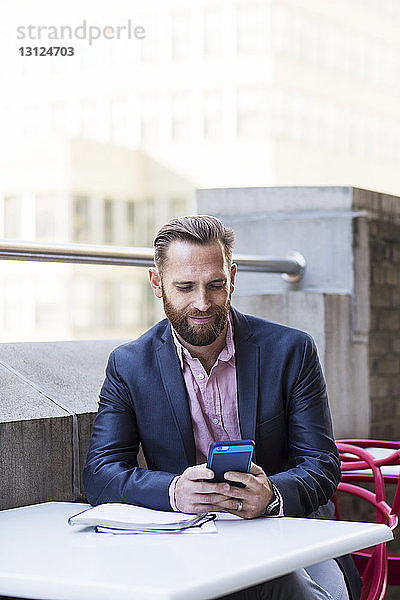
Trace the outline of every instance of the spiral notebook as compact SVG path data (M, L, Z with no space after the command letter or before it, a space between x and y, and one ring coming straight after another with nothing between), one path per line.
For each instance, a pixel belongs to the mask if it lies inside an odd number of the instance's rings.
M215 525L211 522L216 518L214 513L203 513L195 515L176 512L160 511L128 504L116 503L108 503L92 507L72 516L68 520L69 525L90 526L95 527L97 532L104 533L157 533L180 532L195 527L199 533L203 524L209 523L213 525L213 530L209 527L204 528L204 532L216 531Z

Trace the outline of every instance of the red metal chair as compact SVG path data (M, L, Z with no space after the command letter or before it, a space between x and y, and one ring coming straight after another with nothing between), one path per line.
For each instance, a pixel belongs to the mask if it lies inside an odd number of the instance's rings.
M342 480L338 487L338 491L352 494L370 503L376 509L376 522L387 524L392 530L397 526L400 503L400 479L395 465L400 465L400 443L369 440L339 440L337 444L341 458ZM386 543L353 553L353 557L362 578L362 587L361 600L381 600L385 595L387 584L396 585L400 582L400 556L392 553L388 555ZM385 483L397 483L396 492L392 507L386 502ZM370 491L355 483L370 482L374 483L375 491ZM336 516L340 519L338 504L336 499ZM374 454L384 454L376 457L372 453L375 447L380 450ZM382 452L385 447L389 452ZM385 468L385 474L381 473Z
M397 485L398 478L400 474L400 442L368 439L342 439L337 442L349 444L365 449L373 456L376 466L380 467L386 483L391 483ZM371 481L371 471L363 469L356 481ZM344 460L355 460L348 457L344 456Z
M400 474L400 442L365 439L347 439L340 442L354 445L364 449L370 453L374 458L375 465L379 467L382 473L385 484L389 484L398 485ZM388 584L400 586L400 554L395 552L388 552ZM359 469L354 473L346 471L346 481L360 482L373 480L373 478L371 470ZM369 551L359 551L356 560L362 569L368 560L370 555ZM393 509L398 516L399 510L399 491L397 487L397 493L393 505ZM347 456L344 460L348 460Z

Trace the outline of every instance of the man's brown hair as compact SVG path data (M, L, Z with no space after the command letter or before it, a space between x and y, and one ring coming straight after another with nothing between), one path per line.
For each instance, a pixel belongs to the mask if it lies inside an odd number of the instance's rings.
M221 221L214 216L204 215L194 215L173 218L160 228L154 240L155 256L155 263L160 275L165 265L167 252L171 243L177 240L190 242L194 244L205 245L215 243L220 243L223 249L226 262L230 269L232 261L232 254L234 242L234 232L230 227L225 227Z

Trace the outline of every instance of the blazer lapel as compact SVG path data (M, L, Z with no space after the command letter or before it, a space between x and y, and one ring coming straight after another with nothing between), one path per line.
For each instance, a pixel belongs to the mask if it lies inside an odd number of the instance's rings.
M195 446L191 418L187 398L186 390L175 346L169 326L167 325L165 338L157 349L156 354L161 376L167 397L178 429L181 437L188 465L195 465Z
M237 384L238 392L238 404L239 420L243 439L255 439L259 383L259 347L251 341L252 332L244 316L234 309L231 310L234 318L234 335L236 355Z
M244 316L232 308L234 324L234 334L236 357L238 400L238 410L242 439L255 439L259 383L259 346L251 342L252 332ZM156 354L161 376L167 397L178 429L181 437L188 465L195 465L195 446L190 412L187 400L186 390L178 358L169 325L167 325L162 342L156 350Z

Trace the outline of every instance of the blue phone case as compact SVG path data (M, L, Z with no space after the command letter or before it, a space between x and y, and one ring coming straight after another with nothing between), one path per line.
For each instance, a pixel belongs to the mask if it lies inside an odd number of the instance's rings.
M222 482L227 481L224 476L225 472L229 471L248 472L254 451L255 443L251 440L236 440L232 441L215 442L210 444L207 463L207 467L214 471L215 478L207 481L216 482ZM228 481L229 484L243 487L243 483Z

